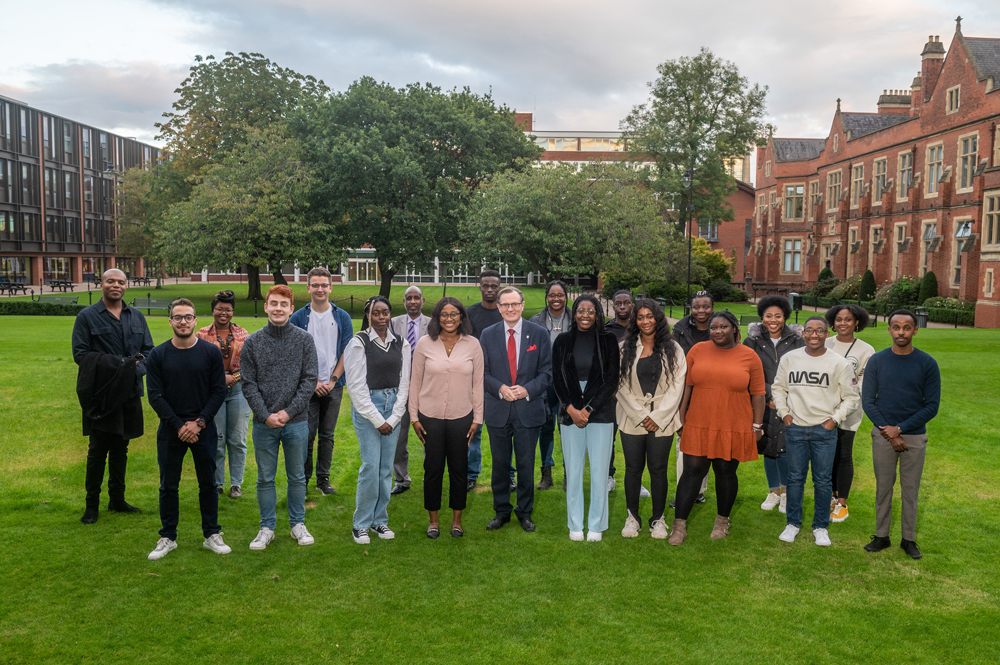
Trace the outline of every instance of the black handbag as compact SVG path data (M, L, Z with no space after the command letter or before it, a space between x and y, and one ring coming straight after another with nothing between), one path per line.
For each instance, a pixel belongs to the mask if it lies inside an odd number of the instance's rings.
M779 418L776 410L765 406L765 412L763 422L763 434L757 442L758 454L771 458L776 458L786 452L784 425L783 421Z

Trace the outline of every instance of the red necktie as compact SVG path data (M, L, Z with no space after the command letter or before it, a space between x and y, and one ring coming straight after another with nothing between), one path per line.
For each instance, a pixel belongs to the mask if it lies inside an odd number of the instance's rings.
M517 368L517 354L514 336L515 331L512 329L508 329L509 335L507 346L507 351L511 380L511 386L515 385Z

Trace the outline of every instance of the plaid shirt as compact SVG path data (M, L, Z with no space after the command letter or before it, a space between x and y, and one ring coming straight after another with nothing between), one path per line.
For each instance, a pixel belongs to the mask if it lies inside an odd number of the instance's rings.
M233 338L233 342L231 346L231 351L229 367L229 373L234 373L240 369L240 356L244 342L249 335L249 332L233 323L230 323L230 332ZM202 328L197 331L197 337L213 344L218 347L221 352L223 349L217 336L214 321L212 325Z

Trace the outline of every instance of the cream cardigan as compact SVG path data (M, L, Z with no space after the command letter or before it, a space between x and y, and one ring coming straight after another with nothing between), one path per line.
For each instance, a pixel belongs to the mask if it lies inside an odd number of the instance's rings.
M631 376L628 380L624 377L617 393L617 402L616 419L621 432L632 435L640 435L648 433L640 424L648 415L659 427L654 436L665 437L674 434L680 427L679 407L683 396L687 366L683 351L677 343L673 341L673 351L675 359L675 368L672 376L668 377L666 372L661 372L655 395L642 394L637 374L637 366L643 350L641 342L637 339L636 360L631 369ZM622 346L627 342L623 339Z

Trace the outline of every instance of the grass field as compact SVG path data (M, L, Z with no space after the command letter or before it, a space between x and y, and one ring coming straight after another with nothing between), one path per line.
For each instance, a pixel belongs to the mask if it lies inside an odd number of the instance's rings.
M264 553L246 549L258 529L252 451L242 500L220 499L220 522L234 553L219 557L202 548L193 467L188 459L182 484L178 549L159 562L145 560L158 536L155 416L146 406L146 435L131 443L127 497L143 511L142 516L103 513L95 526L81 525L86 440L81 436L68 317L0 317L0 528L0 663L138 663L176 661L222 663L529 663L568 662L731 663L995 663L1000 661L997 501L1000 495L999 431L994 414L1000 389L994 352L1000 333L989 330L921 330L915 343L936 357L944 375L942 412L931 424L916 538L926 556L913 562L899 550L898 495L891 548L874 556L861 550L874 532L874 482L864 428L855 444L856 478L847 522L831 525L832 548L817 548L807 530L793 546L777 541L785 516L758 509L767 491L761 461L743 464L731 535L721 542L708 539L715 511L712 482L708 502L691 513L688 541L678 549L650 539L645 529L635 541L619 537L625 515L622 456L617 452L618 486L611 496L611 525L601 544L568 541L564 493L558 488L536 494L537 533L527 535L513 525L489 534L483 528L492 515L491 492L480 486L465 513L466 538L427 540L419 445L411 434L412 491L392 499L388 510L397 539L358 547L349 537L359 459L346 400L341 414L331 480L340 493L326 498L310 489L306 521L317 544L299 548L288 535L280 486L276 540ZM882 325L861 335L880 349L889 341ZM161 317L149 321L157 343L168 338L167 322ZM251 318L238 323L254 330L265 322ZM484 479L489 477L489 450L484 444Z

